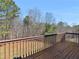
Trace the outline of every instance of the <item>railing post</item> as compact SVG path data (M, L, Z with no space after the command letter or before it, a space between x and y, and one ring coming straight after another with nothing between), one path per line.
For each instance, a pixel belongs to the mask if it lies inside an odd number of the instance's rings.
M67 34L63 33L62 35L61 42L65 42L65 35Z
M77 36L77 46L79 46L79 33Z

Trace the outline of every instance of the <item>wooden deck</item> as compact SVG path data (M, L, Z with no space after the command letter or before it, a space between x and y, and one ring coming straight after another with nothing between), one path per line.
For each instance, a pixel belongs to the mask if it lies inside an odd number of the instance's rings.
M36 57L33 59L79 59L79 48L77 44L70 42L63 42L61 43L62 42L58 43L55 45L43 51L38 53L37 55L36 53ZM34 54L34 56L35 56L35 55Z
M49 50L50 54L50 58L47 59L79 59L79 46L78 48L77 44L69 42L61 42L63 43L59 43L57 44Z
M64 43L59 43L54 46L54 49L53 46L51 51L53 52L49 52L52 54L52 59L79 59L79 47L74 43L66 42L62 42Z

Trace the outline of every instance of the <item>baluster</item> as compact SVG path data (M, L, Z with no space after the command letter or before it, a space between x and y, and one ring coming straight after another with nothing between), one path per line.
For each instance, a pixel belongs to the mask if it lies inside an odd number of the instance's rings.
M36 41L34 41L34 53L38 52L37 51L37 48L36 50L37 46Z
M33 46L33 39L31 43L32 47L31 50L32 48L32 52L31 52L33 55L33 49L34 51Z
M27 42L27 46L26 44L27 48L27 57L28 55L28 39Z
M27 38L25 41L25 54L27 58Z
M10 59L10 42L8 43L9 45L9 58L7 59Z
M33 55L35 52L35 41L33 41Z
M36 44L36 49L35 47L36 51L35 53L39 52L38 51L38 43L39 42L35 41L36 42L35 46Z
M20 41L20 58L21 56L21 39Z
M22 44L23 48L22 46L23 50L22 48L23 52L23 59L24 59L24 49L25 51L24 46L24 40L22 40Z
M26 56L26 40L24 40L24 59Z
M6 43L4 43L4 59L6 59Z

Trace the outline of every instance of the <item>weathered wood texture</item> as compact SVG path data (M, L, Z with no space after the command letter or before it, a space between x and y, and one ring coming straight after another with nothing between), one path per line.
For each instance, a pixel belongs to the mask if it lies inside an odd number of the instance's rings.
M63 42L61 43L62 42L58 43L55 45L42 51L37 53L33 55L28 57L29 58L23 58L26 59L79 59L79 48L76 43L68 42Z

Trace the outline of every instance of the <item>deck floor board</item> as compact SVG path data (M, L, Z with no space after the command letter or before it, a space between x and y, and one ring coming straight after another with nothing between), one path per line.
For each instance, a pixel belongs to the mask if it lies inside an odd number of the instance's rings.
M49 52L52 52L48 55L50 56L52 53L52 58L49 59L79 59L79 46L78 48L77 44L70 42L63 42L61 43L62 42L58 43L53 47L53 45Z
M60 43L62 42L58 43L54 46L51 46L53 47L48 50L48 54L50 57L50 59L79 59L79 48L76 43L66 42L65 42ZM49 52L50 52L50 53L49 54ZM51 57L51 55L52 55L52 56Z
M78 47L76 43L68 42L60 42L42 51L35 54L34 56L35 58L32 59L79 59L79 45ZM35 56L36 56L37 57L35 57Z

